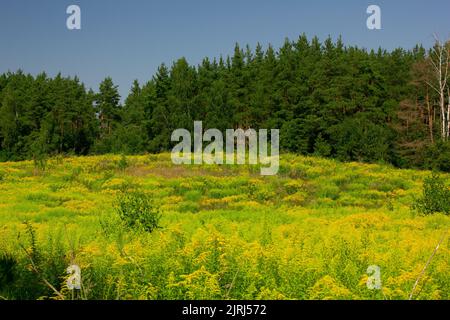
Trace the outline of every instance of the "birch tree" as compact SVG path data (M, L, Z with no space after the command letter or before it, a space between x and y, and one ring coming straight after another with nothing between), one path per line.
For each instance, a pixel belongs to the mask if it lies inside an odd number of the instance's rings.
M435 35L435 45L430 53L429 59L434 76L434 80L427 83L438 94L441 126L441 134L442 140L447 141L449 140L450 128L450 91L448 77L449 79L450 45L450 41L444 43Z

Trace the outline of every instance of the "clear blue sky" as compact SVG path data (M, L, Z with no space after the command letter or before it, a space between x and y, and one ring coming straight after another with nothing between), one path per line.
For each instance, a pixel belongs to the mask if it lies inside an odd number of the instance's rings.
M277 48L288 37L295 40L303 31L310 37L317 35L321 40L330 35L335 39L341 34L346 44L369 48L411 48L419 42L428 47L433 43L432 33L438 33L442 39L450 37L450 0L391 0L387 1L345 0L197 0L109 0L39 0L0 0L0 72L22 70L34 74L45 71L52 76L59 72L65 75L78 75L87 86L96 90L100 81L106 76L111 76L120 87L121 96L126 96L133 80L138 79L141 83L149 80L162 62L170 65L173 60L185 56L190 63L199 64L204 56L213 57L230 54L236 42L253 46L259 41L265 46L270 42ZM66 27L66 7L71 4L80 5L82 12L82 31L69 31ZM382 30L372 32L366 28L366 8L371 4L380 5L382 12Z

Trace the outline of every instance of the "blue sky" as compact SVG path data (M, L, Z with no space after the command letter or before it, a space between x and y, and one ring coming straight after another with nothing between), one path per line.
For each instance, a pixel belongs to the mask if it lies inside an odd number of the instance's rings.
M42 0L38 1L16 0L0 0L0 72L22 70L34 74L45 71L52 76L59 72L65 75L78 75L87 86L96 90L100 81L108 75L120 86L121 95L126 96L133 80L138 79L141 83L149 80L163 61L170 66L173 60L185 56L190 63L199 64L204 56L213 57L230 54L236 42L254 47L258 41L265 46L271 42L277 49L287 37L295 40L303 31L310 37L317 35L321 40L330 35L335 39L341 34L345 44L369 48L381 48L392 49L397 47L412 48L417 42L429 47L433 41L432 34L437 33L442 39L450 37L450 0L392 0L388 1L344 0L229 0L225 1L207 0L166 0L162 1L140 0L68 0ZM366 8L371 4L380 5L382 12L382 30L371 31L366 28ZM72 4L80 5L82 13L82 30L70 31L66 28L66 8Z

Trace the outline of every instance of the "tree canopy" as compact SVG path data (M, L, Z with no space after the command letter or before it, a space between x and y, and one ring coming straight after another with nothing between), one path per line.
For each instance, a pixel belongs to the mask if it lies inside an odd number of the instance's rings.
M346 161L388 162L400 167L433 167L449 170L449 143L439 138L443 114L439 110L441 97L429 87L433 71L430 67L434 53L418 46L412 50L368 50L344 45L341 39L334 41L328 37L322 44L317 37L309 40L304 34L295 41L287 40L277 52L270 44L265 50L259 43L254 50L236 44L233 55L225 58L204 59L199 66L191 66L184 57L176 61L169 67L162 64L152 78L143 85L134 80L129 94L122 105L117 86L110 77L105 78L96 93L85 88L78 78L64 77L60 74L51 79L44 72L34 77L21 71L0 75L0 160L17 160L62 153L83 155L91 153L137 153L166 151L171 149L170 135L175 128L193 129L193 121L203 121L204 129L215 128L222 130L229 128L281 129L280 145L283 151L337 158Z

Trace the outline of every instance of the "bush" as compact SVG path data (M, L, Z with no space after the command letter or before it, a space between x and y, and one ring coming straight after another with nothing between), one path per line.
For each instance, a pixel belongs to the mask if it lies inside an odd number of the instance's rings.
M332 148L328 143L322 136L320 133L316 140L314 146L314 155L322 157L328 157L330 156L332 152Z
M127 159L125 155L122 154L121 158L120 159L117 164L118 168L122 171L123 171L128 168L129 164Z
M0 254L0 295L4 295L5 299L20 300L50 299L55 298L55 293L51 286L59 292L64 284L61 280L66 274L65 270L67 265L65 245L62 242L62 233L49 235L46 243L38 242L36 232L32 224L28 222L24 222L26 233L25 231L25 239L20 232L17 237L18 244L25 255L21 258L16 254L14 255L6 253Z
M0 292L4 291L5 290L13 283L14 279L15 269L17 265L17 261L15 259L12 255L6 253L2 253L1 255L0 253Z
M124 224L128 227L133 229L142 230L151 233L154 229L159 228L159 223L161 216L159 209L154 204L149 195L141 192L134 191L132 192L122 192L118 197L115 206L116 211Z
M437 174L433 172L432 176L428 177L424 182L423 187L423 196L415 201L413 208L424 214L428 214L441 213L450 214L450 190L445 184L443 179Z
M438 142L426 148L425 159L425 167L429 169L442 171L446 172L450 172L450 142Z
M336 150L338 160L347 161L372 162L377 161L387 161L391 160L391 146L393 133L387 126L377 124L368 119L355 117L357 118L349 118L336 125L329 128L328 134L334 141L330 142Z
M46 155L41 154L34 157L34 166L35 170L38 170L42 172L45 172L47 168L47 162L48 160Z

